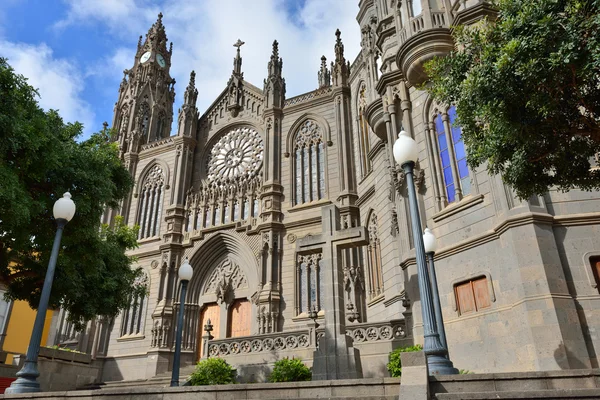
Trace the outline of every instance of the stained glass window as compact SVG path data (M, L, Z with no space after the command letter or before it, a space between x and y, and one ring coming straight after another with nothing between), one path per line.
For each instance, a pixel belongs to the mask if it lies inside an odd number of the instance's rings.
M234 201L233 216L233 220L236 221L239 219L239 204L237 200Z
M460 127L454 125L456 118L456 108L453 106L448 109L448 114L450 126L450 132L448 132L440 114L433 119L438 140L438 151L441 163L442 175L447 197L448 203L456 202L456 186L458 183L461 194L466 195L471 193L471 186L469 172L466 159L466 152L462 137L462 131Z
M308 275L307 270L307 264L303 262L300 266L299 275L299 291L300 295L299 302L299 311L300 313L308 311L307 292L308 285L307 284L307 279Z
M221 211L219 206L216 206L214 210L214 226L220 225L221 221Z
M294 196L294 204L299 204L319 200L325 196L325 172L324 149L321 131L318 125L313 121L308 120L302 126L296 137L295 150L295 172L294 183L295 187Z
M211 219L210 216L210 212L209 208L206 208L205 210L204 227L206 228L211 225L210 224Z
M243 211L243 219L246 220L248 219L249 215L250 204L248 199L247 198L244 200Z
M253 208L252 213L253 217L257 218L259 214L259 200L255 199L253 204Z
M228 203L227 203L224 208L224 218L223 223L228 223L230 218L230 207Z
M157 236L160 231L160 227L164 186L164 175L161 167L155 164L150 170L146 176L139 196L140 200L140 204L138 212L137 223L140 227L138 235L138 239Z

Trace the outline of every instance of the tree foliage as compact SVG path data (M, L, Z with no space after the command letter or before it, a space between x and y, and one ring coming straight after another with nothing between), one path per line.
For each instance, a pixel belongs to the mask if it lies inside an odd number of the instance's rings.
M489 171L494 174L500 173L505 181L515 189L519 197L526 198L534 194L542 194L552 187L562 190L577 188L587 190L600 189L600 170L591 168L598 165L594 157L600 150L600 33L600 0L495 0L499 12L497 21L488 21L472 27L456 27L454 36L457 47L449 56L434 60L426 66L431 79L428 89L436 99L449 104L455 104L465 143L468 148L468 163L473 167L486 163Z
M131 269L132 259L125 255L125 250L136 247L136 230L126 226L119 220L114 228L102 227L100 223L101 216L106 207L116 207L132 188L132 178L120 161L116 145L110 142L110 133L106 131L92 135L90 139L80 142L76 140L82 133L82 124L64 123L56 110L45 111L37 104L37 93L22 75L17 75L4 59L0 59L0 276L8 285L7 298L26 300L36 309L38 302L57 226L52 216L53 203L67 191L71 193L77 208L75 216L65 227L50 302L51 307L63 306L68 312L72 322L81 323L97 315L114 316L121 309L128 306L128 298L133 290L144 290L139 283L140 271Z
M391 377L400 377L402 372L401 353L408 352L413 352L422 351L423 347L419 344L416 345L397 348L390 352L388 357L389 361L387 367Z

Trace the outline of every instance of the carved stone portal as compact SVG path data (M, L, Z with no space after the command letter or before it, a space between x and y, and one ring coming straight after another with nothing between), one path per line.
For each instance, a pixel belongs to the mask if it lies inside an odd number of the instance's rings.
M246 276L238 264L235 263L229 259L225 259L214 269L206 285L203 293L206 294L212 293L216 294L217 298L220 302L229 304L233 301L235 296L234 294L236 289L248 288L248 281Z

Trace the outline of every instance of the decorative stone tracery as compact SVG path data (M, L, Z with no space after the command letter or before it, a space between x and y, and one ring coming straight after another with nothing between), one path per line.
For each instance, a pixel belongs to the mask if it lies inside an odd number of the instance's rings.
M222 137L212 148L208 165L208 181L211 183L221 184L233 181L247 180L256 176L262 167L263 155L264 148L262 139L256 130L246 127L234 129Z
M314 121L309 119L304 122L295 137L295 145L294 149L295 155L295 205L318 200L325 197L325 159L322 128Z
M235 291L237 289L248 288L248 281L246 276L238 264L235 263L229 259L225 259L215 268L207 282L203 292L205 294L214 293L217 295L217 299L223 303L229 303L233 300Z

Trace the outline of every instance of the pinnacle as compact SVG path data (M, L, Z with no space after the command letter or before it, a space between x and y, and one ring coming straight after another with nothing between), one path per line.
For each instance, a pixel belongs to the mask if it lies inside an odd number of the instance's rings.
M276 40L274 40L273 45L273 53L272 55L277 58L279 56L278 53L278 41Z

